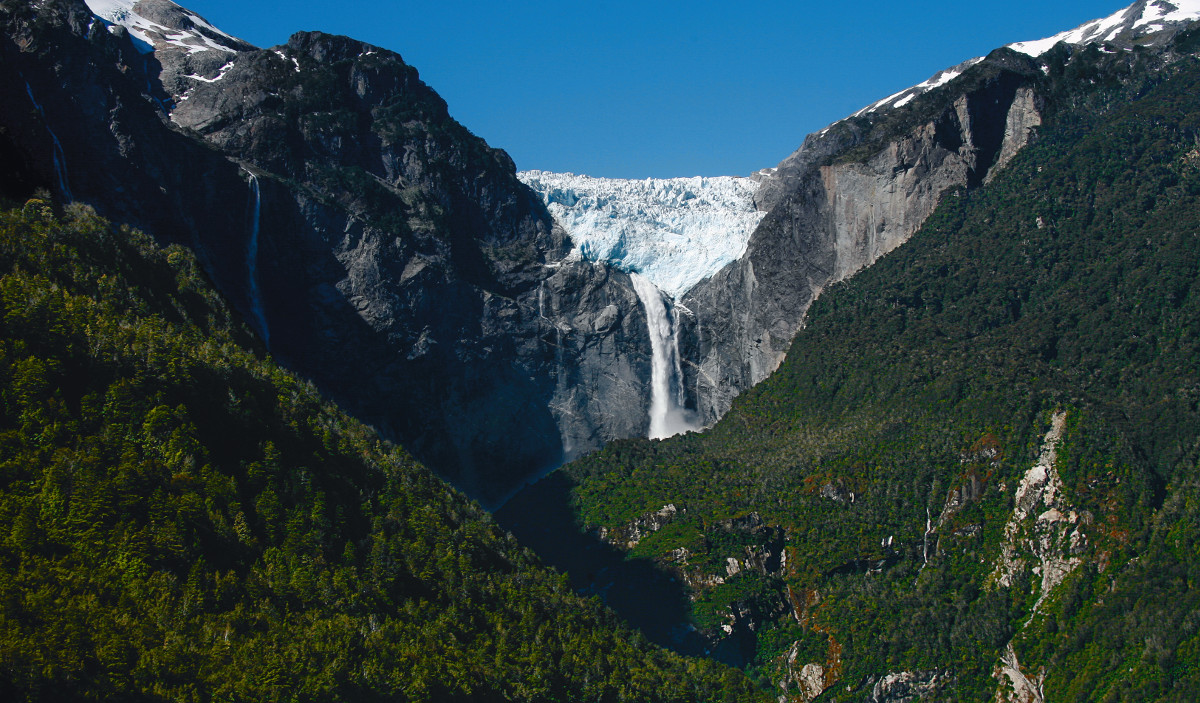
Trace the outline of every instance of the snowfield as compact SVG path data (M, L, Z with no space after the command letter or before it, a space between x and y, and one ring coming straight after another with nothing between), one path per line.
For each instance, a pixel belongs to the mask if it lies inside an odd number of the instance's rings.
M117 26L124 26L135 39L135 46L145 54L158 49L173 48L183 49L191 53L210 50L236 53L234 46L243 43L218 29L199 16L181 8L180 12L186 17L186 29L174 29L154 22L136 12L137 0L86 0L89 9L111 28Z
M542 197L552 215L567 230L575 245L574 255L588 260L605 261L626 272L639 273L672 298L677 298L701 281L742 256L752 233L766 213L757 210L752 200L759 184L747 177L704 177L632 180L602 178L541 171L519 172L518 177Z

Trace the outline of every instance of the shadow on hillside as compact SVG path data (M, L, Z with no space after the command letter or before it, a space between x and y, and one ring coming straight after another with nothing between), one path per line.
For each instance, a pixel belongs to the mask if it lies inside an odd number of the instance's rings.
M626 559L625 554L592 534L581 531L570 505L571 480L559 472L555 472L519 492L494 514L497 522L533 551L547 564L567 574L572 587L581 594L598 596L629 625L641 631L650 641L683 654L701 656L719 654L707 652L707 642L688 623L689 602L682 584L650 559Z

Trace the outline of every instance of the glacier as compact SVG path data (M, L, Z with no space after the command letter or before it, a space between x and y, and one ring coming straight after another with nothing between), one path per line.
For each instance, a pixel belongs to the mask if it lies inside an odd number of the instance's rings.
M556 220L564 227L574 243L573 257L606 262L625 272L640 274L674 300L745 253L750 236L765 214L755 207L754 196L759 186L756 178L728 176L630 180L605 178L534 170L517 173L519 178L541 197Z

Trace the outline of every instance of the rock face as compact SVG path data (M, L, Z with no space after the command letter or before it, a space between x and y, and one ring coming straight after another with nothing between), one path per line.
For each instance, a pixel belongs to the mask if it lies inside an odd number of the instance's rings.
M314 379L359 416L395 437L470 493L491 501L516 478L561 461L560 435L547 401L553 392L554 353L546 337L554 321L540 314L539 298L558 288L542 285L567 241L516 177L506 154L489 148L449 117L445 105L397 55L341 37L307 32L295 35L284 48L238 54L219 80L193 85L171 114L172 121L275 182L263 201L259 269L272 351Z
M946 673L937 671L915 672L904 671L887 674L879 679L872 687L870 696L866 700L870 703L910 703L923 700L937 700L951 681Z
M921 226L946 193L956 188L979 186L994 169L1001 167L1029 140L1032 128L1040 123L1037 95L1030 86L1036 68L1007 51L972 66L961 79L914 101L910 127L897 126L895 112L871 113L851 118L808 138L802 148L766 175L757 199L769 212L751 238L745 256L689 291L681 301L695 315L693 377L699 412L708 423L725 413L736 394L761 380L779 365L812 300L828 285L843 280L903 243Z
M828 285L848 277L903 243L922 225L948 190L978 186L1015 156L1041 122L1036 82L1039 64L1031 58L1003 50L988 58L969 61L807 138L801 148L775 168L746 179L678 179L674 181L619 181L534 172L523 175L576 240L576 257L606 261L621 269L644 272L675 300L680 310L683 397L704 425L721 418L737 394L766 377L780 363L812 300ZM722 239L707 233L715 223L726 228L723 254L705 257L695 251L684 257L671 245L672 237L688 241L694 250L717 250L705 243ZM741 202L751 197L759 212L751 218ZM697 208L697 201L729 202L723 207ZM741 243L759 218L747 245Z
M209 274L279 358L317 383L323 391L482 501L496 502L523 480L614 437L646 433L650 356L644 313L627 275L590 262L562 260L572 247L535 195L517 179L512 161L450 118L445 104L398 55L346 38L317 33L298 33L284 46L262 51L222 33L194 14L165 0L92 0L98 18L82 0L52 0L1 7L3 64L0 92L9 106L1 119L5 193L20 198L43 186L63 197L93 203L104 215L196 249Z

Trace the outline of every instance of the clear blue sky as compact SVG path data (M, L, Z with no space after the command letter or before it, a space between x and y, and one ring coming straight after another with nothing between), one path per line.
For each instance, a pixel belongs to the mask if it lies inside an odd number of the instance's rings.
M922 81L937 71L1010 42L1041 38L1115 12L1128 4L1122 0L1008 0L818 3L805 0L745 2L618 0L588 2L411 0L176 0L229 33L263 47L283 43L293 31L315 30L348 35L398 52L447 100L452 115L492 145L507 150L519 167L633 178L705 175L742 175L778 163L800 144L804 136L887 95Z

